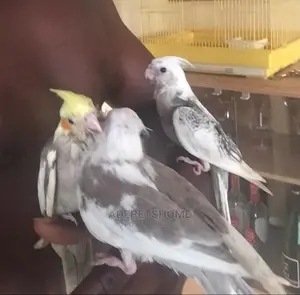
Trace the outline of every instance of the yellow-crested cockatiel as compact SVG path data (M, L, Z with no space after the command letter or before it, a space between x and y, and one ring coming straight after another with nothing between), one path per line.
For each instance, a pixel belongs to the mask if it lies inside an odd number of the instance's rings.
M78 175L80 171L81 160L84 154L94 142L94 136L102 131L100 124L97 117L99 113L91 99L83 95L76 94L70 91L49 89L58 95L63 101L60 111L60 121L53 137L45 145L41 154L40 165L38 177L38 198L42 215L50 217L57 215L70 220L77 224L77 222L71 213L79 211L78 200L76 192ZM62 245L52 244L53 249L61 257L67 294L71 293L73 290L92 269L93 250L91 241L71 245ZM40 239L34 246L36 250L43 248L49 244L46 240Z

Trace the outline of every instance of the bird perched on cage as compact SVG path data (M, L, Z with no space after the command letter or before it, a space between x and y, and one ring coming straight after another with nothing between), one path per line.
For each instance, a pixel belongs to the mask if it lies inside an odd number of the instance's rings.
M183 67L194 67L191 63L185 59L173 56L167 56L152 60L145 72L146 79L155 84L155 90L154 97L156 101L157 110L160 117L163 129L172 142L182 147L190 154L202 161L202 166L198 161L194 161L187 157L179 157L176 161L182 161L195 166L194 171L197 175L201 174L201 170L206 172L210 170L210 164L213 169L211 169L214 185L214 189L217 205L224 215L226 219L230 222L230 217L227 198L228 184L228 172L235 174L253 183L268 193L272 195L271 191L267 187L260 182L267 182L245 162L239 149L231 139L223 130L220 124L201 103L194 94L186 78Z
M141 133L146 132L146 128L141 120L135 112L127 108L113 109L106 118L104 129L93 149L89 151L84 161L79 184L79 190L81 201L80 211L83 220L90 233L99 241L112 245L120 250L123 261L116 257L99 255L97 264L106 264L119 267L129 274L133 274L136 270L136 261L149 262L156 261L188 276L197 279L205 288L209 294L253 294L252 290L242 277L251 277L259 281L267 291L273 294L286 294L281 284L284 280L273 273L268 266L255 250L236 229L231 226L199 191L184 178L174 171L144 154ZM234 282L235 290L231 290L219 279L223 277L229 282Z
M60 109L60 121L53 137L46 144L42 150L38 178L38 195L40 208L42 215L50 217L57 215L77 223L76 218L71 214L79 210L78 201L76 191L76 185L81 161L84 154L94 141L94 136L98 133L103 131L97 118L98 112L91 99L82 95L76 94L69 91L50 89L64 101ZM61 257L67 293L69 294L91 270L93 257L91 241L84 242L74 245L58 245L52 244L53 249ZM39 249L43 248L49 244L46 240L41 239L34 245L35 249Z

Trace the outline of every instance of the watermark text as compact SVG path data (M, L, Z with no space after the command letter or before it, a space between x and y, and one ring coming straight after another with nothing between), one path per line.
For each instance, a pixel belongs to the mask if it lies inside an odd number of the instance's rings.
M134 210L118 210L114 211L109 214L109 217L113 219L120 219L118 220L125 219L158 219L186 219L191 218L193 214L193 210L168 210L156 209L146 210L136 209Z

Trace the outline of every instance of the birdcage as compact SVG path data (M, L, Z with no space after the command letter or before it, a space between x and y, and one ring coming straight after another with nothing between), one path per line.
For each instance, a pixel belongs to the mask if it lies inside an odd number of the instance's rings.
M150 51L156 56L174 55L184 57L191 61L195 66L195 70L203 72L211 72L236 75L268 77L276 72L300 59L300 0L295 0L129 0L132 7L136 7L124 21Z

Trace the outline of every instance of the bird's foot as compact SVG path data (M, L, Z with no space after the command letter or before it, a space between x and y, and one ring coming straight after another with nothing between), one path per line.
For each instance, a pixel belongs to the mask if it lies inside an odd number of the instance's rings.
M204 172L208 172L211 168L210 164L208 162L202 161L202 167L203 165L202 171Z
M206 171L207 167L206 166L201 164L200 162L195 160L191 160L190 158L182 156L181 156L176 159L177 162L181 161L194 166L193 168L193 172L197 175L201 175L201 171L207 172ZM208 162L207 164L209 165Z
M35 243L33 247L34 249L39 250L44 248L50 243L48 242L41 238L42 239L37 240L39 241Z
M67 214L62 214L61 217L74 223L75 223L76 227L78 224L78 223L74 216L70 213L65 213Z
M131 254L127 255L128 253L126 252L125 256L122 251L122 258L125 260L123 261L116 257L108 254L106 253L97 253L93 263L94 266L104 265L105 264L112 267L119 267L124 273L128 275L132 275L136 272L137 268L137 266L135 260L133 259Z

